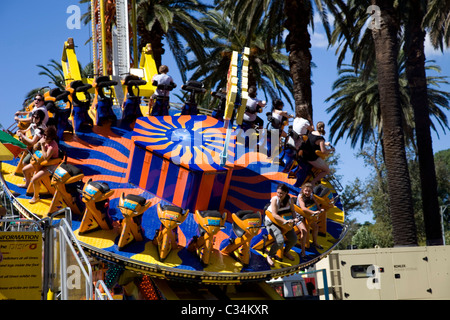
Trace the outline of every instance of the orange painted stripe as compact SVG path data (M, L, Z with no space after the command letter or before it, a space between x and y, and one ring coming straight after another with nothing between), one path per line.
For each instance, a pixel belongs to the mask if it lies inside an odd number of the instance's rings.
M186 237L181 229L182 228L178 228L178 245L182 247L184 247L188 245L188 243L186 241ZM190 214L189 212L188 214Z
M164 136L167 134L164 132L152 132L147 130L136 128L135 127L134 132L139 133L145 135L160 136ZM139 138L138 136L134 136L133 138Z
M168 172L169 162L165 160L164 160L162 165L161 172L156 195L161 198L162 198L165 186L165 184Z
M207 210L208 208L209 203L213 186L216 174L203 174L198 193L195 209L200 210Z
M141 125L141 126L150 130L155 130L157 131L166 132L166 129L162 128L155 127L151 125L151 123L137 119L137 124Z
M148 119L153 123L153 124L158 125L166 129L170 129L170 127L162 123L158 118L154 117ZM169 116L164 116L163 119L165 122L166 118L167 118L171 117Z
M121 198L120 197L123 192L125 195L133 194L134 195L140 195L143 193L141 189L137 188L117 188L119 189L114 189L114 193L111 195L110 200L117 198Z
M272 195L271 192L267 193L262 193L253 191L246 188L242 188L234 186L230 186L229 189L235 191L239 193L244 194L249 197L256 199L263 199L261 200L267 199L271 199Z
M115 155L114 156L115 159L121 162L128 162L128 157L119 152L115 149L111 147L103 146L97 146L96 145L95 150L105 154L111 155ZM88 149L92 149L92 146L87 145L83 143L80 143L76 141L71 141L73 142L67 142L69 145L75 148Z
M227 175L224 186L221 200L219 208L221 212L225 209L224 208L228 195L228 191L230 187L230 183L232 176L233 169L228 169ZM228 215L228 218L232 216L230 215Z
M263 208L255 208L240 200L234 197L230 196L229 195L227 200L236 206L240 210L251 210L255 212L259 211L259 212L263 213ZM271 199L268 199L268 203L270 200Z
M221 244L223 240L228 239L230 238L228 234L227 234L222 231L220 231L216 234L214 243L213 248L217 250L220 250L220 244ZM228 218L228 213L227 216L227 221L229 217Z
M174 193L173 200L173 204L177 206L181 207L182 205L183 198L186 191L186 185L189 173L190 172L184 169L185 168L180 168L178 174L176 187Z
M136 137L135 141L147 142L152 143L161 143L166 141L169 139L165 136L160 136L162 137Z
M163 158L172 159L174 157L175 157L179 156L180 152L180 151L182 147L181 145L177 145L172 151L166 152L163 156L165 157Z
M143 167L141 173L141 177L139 183L139 187L146 189L146 186L148 178L149 171L152 160L152 153L146 151L143 163Z
M195 160L195 164L204 171L216 171L216 169L209 164L209 161L206 155L204 155L201 149L196 146L193 147L197 153Z
M205 128L209 128L215 126L218 122L218 120L212 117L207 117L206 119L202 121L195 124L195 128L201 128L201 127Z
M204 146L201 146L203 150L203 152L209 154L212 158L214 163L216 164L220 164L221 160L221 151L219 150L220 151L214 149L210 149Z
M238 165L247 165L254 162L261 162L270 163L274 160L271 158L269 158L265 155L261 153L255 152L248 152L244 154L238 159L234 162Z
M180 159L180 164L185 166L189 166L189 164L191 164L192 159L193 155L189 146L186 146L186 148L185 152L181 158Z
M132 160L134 156L135 148L133 148L135 147L131 148L130 155L129 159L130 161L128 164L125 177L126 181L129 181L131 169L131 159Z
M183 115L178 118L178 122L180 126L180 128L185 128L185 124L190 120L191 120L191 116L189 116Z
M83 178L83 182L85 183L90 179L92 179L92 181L103 181L108 183L109 182L122 183L126 183L127 181L122 177L113 176L109 175L93 175L91 176L86 176Z
M209 136L213 136L219 138L225 139L226 135L226 130L223 128L214 128L208 127L201 131L201 132L204 136L208 137Z
M171 141L167 142L166 144L162 145L155 145L147 146L147 149L154 150L163 150L167 148L172 144L174 143Z
M125 140L130 141L130 139L124 137L116 134L116 133L113 132L109 126L97 126L93 127L93 132L97 134L108 138L109 139L116 141L121 142Z
M192 130L192 131L196 131L200 129L206 130L205 129L207 128L204 127L208 127L209 129L208 123L205 123L205 121L199 121L195 122L193 127Z
M164 116L164 118L163 118L166 123L174 128L175 128L177 127L173 124L172 117L173 116Z
M242 182L254 184L259 184L257 183L263 182L267 180L276 180L281 182L285 182L293 185L296 181L296 179L288 179L287 177L287 173L277 172L273 172L271 173L267 173L255 176L250 179L248 178L250 177L240 176L233 176L232 180L238 182Z
M206 148L207 148L211 150L218 150L219 152L223 152L224 148L224 146L222 145L217 145L217 141L216 143L215 141L213 146L213 142L209 142L205 141L204 145L201 147Z
M101 167L112 171L119 172L124 172L128 169L118 166L114 165L106 161L95 159L72 159L72 158L67 162L74 165L78 164L81 165L93 165Z

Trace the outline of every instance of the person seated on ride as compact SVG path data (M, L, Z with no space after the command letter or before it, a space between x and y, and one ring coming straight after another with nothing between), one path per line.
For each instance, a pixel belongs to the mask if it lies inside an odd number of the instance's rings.
M32 183L34 188L33 192L34 192L32 199L30 199L29 203L33 204L39 201L40 182L43 177L52 175L57 166L58 165L43 166L39 171L35 172L33 176L31 176L34 169L33 165L31 163L26 165L23 169L24 174L25 178L25 184L17 186L23 188L28 188L28 184ZM59 154L59 148L57 142L56 143L57 133L55 126L50 126L45 129L43 137L36 143L35 148L40 148L44 160L49 160L54 158L58 158Z
M172 77L168 75L169 69L167 65L161 65L158 70L159 74L155 75L152 79L152 83L157 86L155 93L150 100L151 106L151 116L165 116L169 114L169 95L171 90L176 87ZM166 89L163 87L167 87ZM157 100L154 102L152 101Z
M273 101L273 105L271 114L267 113L269 122L270 121L272 129L275 129L281 131L280 135L280 139L287 136L286 132L283 130L289 118L294 118L294 116L283 110L284 104L282 100L278 99L277 99Z
M272 119L271 124L272 128L277 129L283 129L285 125L287 120L291 118L294 118L294 116L283 110L284 104L282 100L280 99L274 99L271 113L271 117Z
M44 104L45 104L43 95L39 93L35 94L33 110L32 108L31 112L27 111L17 111L15 114L15 121L20 122L27 123L31 123L32 119L32 114L38 110L40 110L44 113L45 117L44 116L43 124L46 125L49 119L48 111ZM22 118L18 116L27 116L24 118Z
M312 231L313 241L312 245L319 249L323 249L321 245L318 244L317 239L319 227L318 226L319 215L325 214L324 209L321 209L320 206L315 199L313 195L313 184L307 182L302 185L300 193L298 194L297 201L296 205L300 207L304 212L310 214L314 219L309 221L309 225ZM303 232L308 232L306 229L304 222L302 227L297 225L299 229L302 228L302 241L301 245L302 251L302 256L306 255L305 254L306 237ZM296 218L300 220L300 216ZM318 210L312 210L316 208Z
M218 88L218 90L214 92L215 91L211 92L212 97L214 98L213 100L219 100L217 107L214 108L212 112L212 117L217 119L223 122L223 118L226 106L226 90L221 89L223 88ZM212 101L212 104L216 102Z
M300 117L295 117L293 123L292 128L290 131L288 135L287 142L287 146L288 146L298 151L303 143L303 136L308 134L310 132L314 131L314 126L312 125L310 120Z
M327 155L333 152L334 148L328 149L329 143L326 143L324 138L325 132L325 125L323 122L319 121L316 126L316 130L315 130L308 134L308 138L301 148L303 152L302 156L304 160L308 161L311 165L317 169L322 171L314 177L311 182L313 186L323 178L330 173L329 167L325 160L315 153L320 150L323 154Z
M33 147L42 137L45 131L46 127L43 123L44 119L45 119L45 115L43 111L39 109L33 112L31 116L32 121L30 125L27 129L23 130L17 130L17 135L20 141L27 145L29 151L32 151ZM31 152L28 152L26 156L22 159L24 164L29 164L31 156ZM28 131L30 131L31 137L28 137L26 133Z
M291 176L295 176L298 168L297 165L297 159L299 155L299 152L304 142L303 137L310 132L314 130L314 126L310 124L310 121L304 118L300 117L294 117L293 125L289 127L289 131L285 140L283 156L285 164L285 168L282 172L289 172Z
M248 98L245 112L243 116L243 121L242 125L243 131L254 127L255 125L258 129L262 129L264 123L262 119L255 114L262 112L262 108L266 107L266 101L262 101L257 98L257 88L254 86L250 86L248 90Z
M280 184L277 188L276 195L270 200L270 204L267 209L272 215L274 219L277 223L272 222L269 217L265 216L265 225L268 232L275 240L271 247L267 257L267 261L270 267L274 266L274 262L273 259L278 250L285 245L284 254L289 260L293 261L294 257L289 252L292 247L297 243L297 236L293 228L294 223L298 220L292 219L287 220L282 217L289 213L293 216L294 210L290 196L288 195L289 189L285 184ZM279 225L284 225L291 229L283 235L283 232ZM284 235L287 239L288 242L284 243Z

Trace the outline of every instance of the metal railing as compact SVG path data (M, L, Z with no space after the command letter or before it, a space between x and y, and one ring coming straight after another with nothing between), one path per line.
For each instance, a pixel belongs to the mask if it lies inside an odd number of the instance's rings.
M29 231L42 232L42 229L40 224L36 221L24 219L17 219L11 218L7 217L9 218L0 219L0 231L7 232L18 232Z
M68 272L74 272L74 277L78 277L82 276L84 278L85 294L85 298L90 301L93 297L92 268L87 257L78 241L72 231L71 226L64 217L59 223L59 239L60 257L61 297L62 300L69 300L69 289L77 288L77 284L81 288L81 279L71 279L76 283L70 285L69 282ZM71 257L76 264L68 266L68 253L73 255Z
M113 299L108 289L101 280L97 281L97 285L94 287L91 264L82 247L72 230L71 223L71 212L70 208L65 208L54 213L49 217L45 219L45 236L46 240L44 243L46 255L44 261L44 281L43 294L47 294L47 292L59 292L58 300L90 300L94 299L109 300ZM53 223L53 217L63 214L65 210L65 217L60 219L57 223ZM101 294L100 287L103 292Z
M70 224L71 214L70 208L65 208L54 213L50 216L39 221L26 219L18 219L14 216L10 215L0 220L0 232L23 232L27 231L43 233L43 259L42 298L44 300L48 299L49 292L59 292L57 298L61 300L81 299L92 300L113 300L112 296L104 282L101 280L97 281L94 288L91 263L84 252L79 241L73 232ZM56 224L53 218L64 214L64 218L61 218Z
M109 290L103 280L99 280L96 282L95 289L95 294L94 299L97 300L113 300L113 298L109 291Z
M318 293L320 291L323 293L319 294L320 296L323 295L325 300L329 300L329 291L327 277L326 269L320 269L318 270L308 271L300 273L302 276L312 274L313 274L316 278L318 274L321 273L323 284L323 288L317 288L318 290L317 289Z

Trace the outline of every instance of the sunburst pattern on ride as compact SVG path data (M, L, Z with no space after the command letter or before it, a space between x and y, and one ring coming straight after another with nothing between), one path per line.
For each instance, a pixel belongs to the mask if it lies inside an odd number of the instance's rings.
M220 165L220 156L224 149L226 135L226 131L223 127L223 123L214 118L205 116L165 116L163 117L139 118L136 123L132 139L135 141L136 145L149 149L154 153L192 170L203 171L208 171L225 170ZM232 136L227 151L228 158L227 165L232 165L234 161L234 136Z

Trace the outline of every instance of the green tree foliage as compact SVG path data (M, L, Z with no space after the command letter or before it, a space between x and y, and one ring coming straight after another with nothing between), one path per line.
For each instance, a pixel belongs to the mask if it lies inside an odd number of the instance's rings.
M362 72L356 71L350 66L346 65L339 70L339 77L333 84L333 94L325 100L334 102L327 110L328 114L333 112L330 122L330 138L336 143L341 139L350 139L352 148L356 146L359 142L360 148L375 135L382 135L383 129L379 104L378 82L376 69L374 67L368 76L364 76ZM440 86L449 84L446 76L427 76L429 111L434 120L430 126L436 133L439 127L444 131L449 128L445 110L450 110L449 102L450 93L440 90ZM406 79L405 66L405 56L402 51L398 56L400 92L400 103L402 110L406 141L415 148L414 130L415 126L412 107L410 103L408 83ZM441 72L440 67L434 64L432 59L427 64L427 71Z
M373 248L376 244L377 246L377 239L373 232L369 231L369 226L363 225L356 233L352 238L352 245L355 246L359 249L364 249Z
M264 95L266 100L283 97L292 107L291 99L293 90L293 86L289 71L288 62L288 57L281 53L283 46L282 44L274 45L269 41L270 27L267 20L262 21L248 39L249 43L245 42L248 34L238 29L231 23L230 18L223 13L212 9L207 15L201 19L202 24L210 31L205 35L204 48L208 53L206 61L202 61L196 58L192 59L189 63L189 69L193 70L192 79L201 79L207 89L226 88L227 75L230 62L233 51L241 52L244 46L251 47L249 59L249 81L248 86L255 85L261 90L260 96Z

